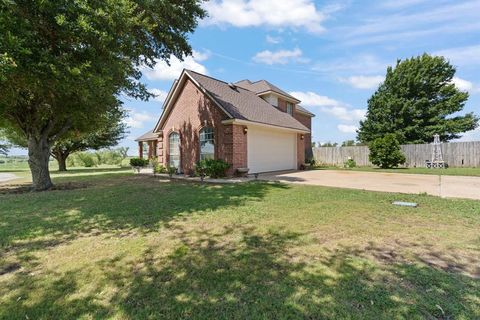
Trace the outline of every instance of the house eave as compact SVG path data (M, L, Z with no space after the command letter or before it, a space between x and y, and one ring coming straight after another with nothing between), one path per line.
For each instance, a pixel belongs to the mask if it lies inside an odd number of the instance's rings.
M295 112L300 113L306 115L310 117L315 117L315 114L309 112L305 112L297 109L295 109Z
M292 102L296 104L300 103L301 101L295 98L289 97L276 91L270 90L266 91L265 91L257 93L257 95L260 97L269 94L274 94L279 96L283 98L287 101Z
M239 119L228 119L223 121L222 120L222 124L232 124L249 126L259 126L267 128L285 131L300 133L310 133L311 131L307 129L307 130L297 128L293 128L280 126L264 123L252 121Z

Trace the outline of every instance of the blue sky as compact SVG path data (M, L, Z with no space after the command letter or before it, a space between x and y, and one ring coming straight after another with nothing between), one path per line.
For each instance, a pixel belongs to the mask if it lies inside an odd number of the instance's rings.
M320 142L332 141L337 142L355 138L355 131L366 110L367 101L383 78L388 65L392 65L399 59L418 55L424 52L446 56L457 68L456 85L462 90L469 91L470 97L464 112L480 112L480 1L431 1L419 0L353 1L271 0L212 0L204 5L210 15L189 38L194 52L193 57L186 57L182 63L173 57L170 67L161 62L152 70L145 70L143 80L158 97L154 100L147 102L124 99L126 108L130 111L130 117L126 121L130 127L128 136L120 145L130 147L130 153L135 154L137 148L134 139L153 127L161 112L163 101L172 83L184 67L230 82L245 79L255 80L266 79L302 100L302 105L316 114L313 123L313 141ZM480 140L480 129L465 134L463 140Z

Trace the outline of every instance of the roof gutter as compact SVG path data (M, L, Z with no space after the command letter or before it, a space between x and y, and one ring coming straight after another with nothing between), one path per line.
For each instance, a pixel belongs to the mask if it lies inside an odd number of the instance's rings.
M291 97L289 97L279 92L272 90L267 90L269 91L265 91L257 93L258 96L262 96L267 94L271 94L272 93L278 95L282 97L286 100L290 102L296 103L300 103L301 101L295 98Z
M315 117L316 115L310 112L306 112L298 109L299 108L295 108L295 112L301 113L310 117Z
M272 125L264 123L238 119L229 119L222 121L222 124L233 124L238 125L253 126L257 126L267 128L284 131L300 133L310 133L310 130L306 130L294 128L284 127Z

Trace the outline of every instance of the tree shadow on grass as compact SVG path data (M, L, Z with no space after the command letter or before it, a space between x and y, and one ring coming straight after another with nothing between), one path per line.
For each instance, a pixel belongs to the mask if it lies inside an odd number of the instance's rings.
M40 249L87 235L105 233L120 235L132 232L141 233L156 231L164 224L174 219L178 220L187 219L191 213L205 214L220 209L238 209L250 201L261 201L269 191L276 189L288 189L287 185L258 183L210 185L162 181L149 176L132 176L102 180L101 185L75 190L0 196L0 248L0 252L16 250L26 251Z
M7 289L15 292L0 309L0 318L53 318L57 319L119 317L127 319L396 319L471 319L479 317L480 281L459 274L446 272L421 263L394 262L385 265L378 261L366 259L362 250L344 247L329 252L316 259L299 260L289 254L289 249L304 244L302 235L281 230L260 233L251 228L236 225L219 231L204 230L186 231L177 226L178 245L165 253L163 246L151 246L136 260L120 255L97 263L89 270L81 269L56 276L48 283L20 273ZM96 282L90 284L88 277L92 269L103 276ZM83 285L90 289L78 294Z

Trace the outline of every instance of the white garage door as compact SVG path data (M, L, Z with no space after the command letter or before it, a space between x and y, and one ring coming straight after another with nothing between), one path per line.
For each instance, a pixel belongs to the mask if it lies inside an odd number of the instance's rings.
M277 130L271 130L259 127L251 126L248 127L247 144L247 149L249 173L267 172L270 171L285 170L296 169L296 134Z

